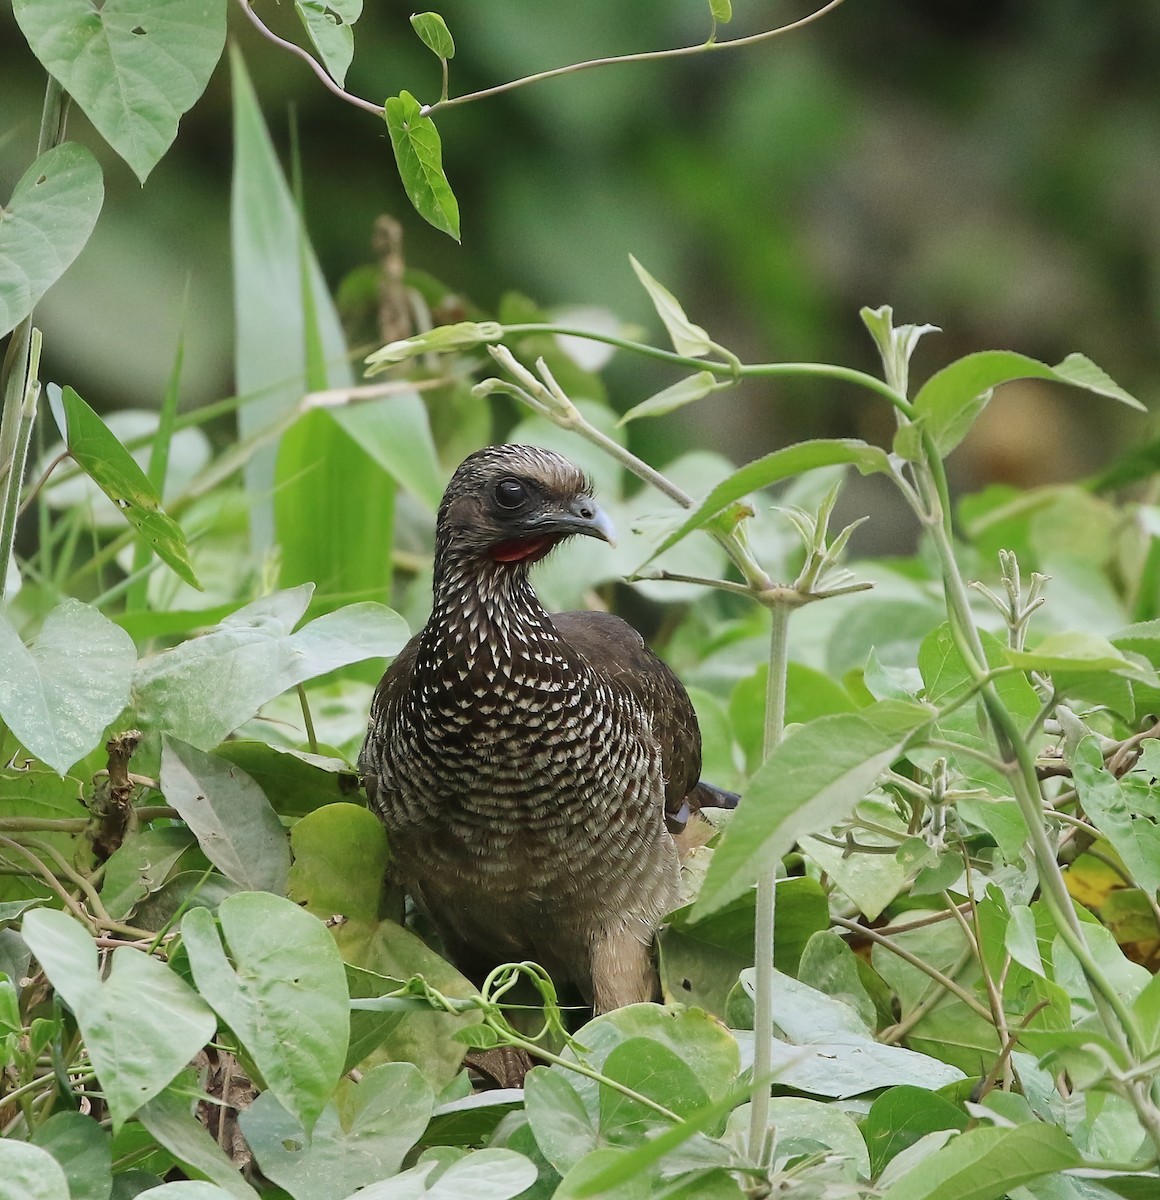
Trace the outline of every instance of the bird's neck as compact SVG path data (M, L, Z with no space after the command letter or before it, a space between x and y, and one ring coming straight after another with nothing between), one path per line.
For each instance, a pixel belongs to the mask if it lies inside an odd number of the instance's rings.
M538 645L560 640L550 619L531 586L526 562L498 562L486 557L444 555L436 564L433 608L425 638L444 660L461 659L471 663L484 651L492 661L524 657Z

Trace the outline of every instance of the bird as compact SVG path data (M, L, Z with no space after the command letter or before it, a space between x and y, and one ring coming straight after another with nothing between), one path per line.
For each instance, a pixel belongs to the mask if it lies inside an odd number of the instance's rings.
M437 512L431 616L390 665L374 694L359 766L370 804L386 827L393 872L438 933L449 959L477 981L499 963L533 959L599 1013L660 996L651 948L656 930L678 899L679 855L702 806L734 803L736 798L700 781L701 739L695 711L684 686L635 629L614 614L594 611L547 613L530 584L529 569L567 539L580 535L615 544L612 522L594 500L591 480L566 457L543 448L505 443L467 456L451 477Z

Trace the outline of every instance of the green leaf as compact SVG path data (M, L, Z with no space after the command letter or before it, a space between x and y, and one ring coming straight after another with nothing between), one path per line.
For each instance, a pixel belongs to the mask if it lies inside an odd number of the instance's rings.
M469 1154L453 1162L440 1172L438 1160L426 1158L418 1165L389 1180L367 1186L348 1200L514 1200L525 1193L537 1180L537 1168L528 1158L511 1150L501 1149L484 1149ZM437 1176L429 1187L426 1182L433 1175Z
M1031 378L1071 384L1116 400L1143 411L1145 407L1120 388L1095 365L1081 355L1072 354L1055 368L1020 354L1004 351L985 351L965 356L938 372L922 386L914 401L915 413L931 436L940 454L945 456L960 443L987 402L992 388L1013 380Z
M328 72L340 85L344 85L346 72L353 57L354 47L353 25L362 13L363 0L295 0L295 7Z
M87 0L14 0L13 10L34 54L83 110L96 128L143 182L174 140L181 116L199 99L223 50L226 28L226 0L107 0L98 8Z
M66 386L60 393L66 424L66 445L71 456L114 504L139 535L177 575L192 586L201 588L189 558L188 547L180 525L161 510L158 493L146 474L94 411L72 388ZM55 385L49 385L50 396L55 395Z
M408 91L402 91L399 96L386 99L385 118L401 180L408 197L418 214L439 230L460 242L460 221L458 204L443 170L440 137L433 121L422 113L420 104Z
M926 324L921 325L905 324L895 327L893 323L893 309L889 306L882 306L876 310L865 307L860 310L860 317L875 342L882 360L886 382L903 397L908 393L910 360L921 338L927 334L940 331L937 326ZM909 426L902 426L899 431L901 435Z
M146 1102L158 1094L215 1033L216 1021L206 1004L178 975L152 956L128 946L113 950L108 978L102 981L95 944L79 922L58 911L39 908L25 915L21 934L60 996L74 1013L107 1100L115 1131Z
M354 384L342 328L325 280L306 238L299 207L285 180L240 52L232 46L234 167L231 197L231 242L235 320L235 382L238 393L248 399L237 412L241 440L255 439L286 425L309 387L347 388ZM272 437L246 461L244 477L250 505L250 527L256 553L271 549L275 536L274 501L277 442ZM383 491L368 492L366 527L387 531L383 544L390 542L390 520L382 520ZM307 383L307 345L322 359L323 379ZM315 471L330 481L332 464L315 459ZM309 492L311 480L302 479L294 490ZM295 530L282 538L292 547ZM369 487L360 472L359 485Z
M203 1181L187 1181L169 1182L136 1194L136 1200L227 1200L234 1194L217 1185Z
M107 727L124 708L129 698L129 688L137 653L129 636L95 609L69 597L51 611L31 646L25 646L6 616L0 612L0 716L25 748L61 775L100 743Z
M710 9L714 22L721 23L728 23L732 17L732 9L731 0L709 0Z
M398 1173L405 1157L426 1129L434 1107L434 1094L418 1069L410 1063L386 1063L367 1070L358 1084L344 1078L308 1138L299 1122L278 1103L270 1092L263 1093L239 1117L239 1123L263 1173L298 1200L340 1200L362 1187Z
M551 1165L562 1175L598 1146L597 1130L580 1097L563 1072L536 1067L526 1077L524 1083L524 1102L527 1118L540 1151Z
M445 483L426 409L417 391L389 396L381 400L330 409L330 416L369 457L433 511L437 510Z
M995 1200L1014 1188L1051 1173L1080 1165L1080 1156L1063 1131L1057 1127L1040 1124L1030 1124L1007 1128L977 1129L961 1134L916 1166L886 1190L882 1200Z
M1155 675L1120 651L1105 639L1094 634L1079 632L1050 634L1032 650L1005 650L1005 656L1010 663L1025 670L1045 672L1061 671L1074 672L1111 672L1156 685Z
M323 923L290 901L266 893L252 892L229 896L219 907L221 937L208 910L196 908L185 915L181 928L194 978L203 997L235 1033L276 1099L310 1132L343 1072L349 1032L348 994L343 967L335 944Z
M5 1200L70 1200L68 1183L64 1171L52 1156L44 1150L25 1142L2 1138L0 1142L0 1177L4 1182Z
M1138 887L1153 896L1160 888L1160 823L1142 810L1133 793L1134 788L1105 769L1098 741L1090 734L1079 742L1072 767L1072 772L1082 809L1119 855Z
M703 371L690 376L667 388L631 408L620 419L617 425L622 426L641 417L663 415L704 398L713 392L718 385L717 377L708 371Z
M664 324L677 353L689 357L701 357L713 350L713 342L706 331L689 320L677 298L655 279L637 260L634 256L630 255L630 262L638 279L647 291L657 313Z
M928 722L932 713L925 706L896 703L902 706L892 710L892 728L880 728L868 719L884 706L876 705L860 714L840 714L821 718L796 730L781 743L754 776L712 859L694 914L703 917L742 893L805 834L829 828L847 815L874 785L882 771L899 756L910 732Z
M875 1100L861 1128L871 1157L871 1177L875 1179L892 1159L928 1133L943 1129L963 1130L969 1121L965 1112L932 1091L910 1085L890 1088Z
M206 857L230 880L246 889L284 894L290 863L290 849L285 830L262 790L242 769L165 734L162 740L160 784L167 803L173 807L195 835Z
M101 208L104 193L100 167L91 153L78 143L66 142L39 156L19 180L8 203L0 209L0 338L7 334L29 314L50 286L63 274L87 242Z
M710 1100L692 1068L672 1049L648 1037L634 1037L621 1042L607 1055L601 1072L636 1092L661 1104L684 1118L709 1105ZM606 1086L599 1091L601 1137L619 1142L644 1133L647 1127L659 1123L670 1124L642 1102Z
M115 920L124 920L141 900L161 889L170 873L182 856L198 843L189 829L178 826L159 826L135 830L129 833L106 863L101 888L101 899L109 913Z
M435 12L425 12L411 15L410 20L411 25L422 42L441 60L449 60L454 57L455 48L453 39L443 17Z
M180 1094L174 1089L166 1089L141 1109L137 1118L157 1142L180 1162L212 1181L228 1195L240 1200L258 1200L258 1193L246 1183L234 1165L191 1111L193 1101L186 1095ZM209 1200L208 1197L191 1197L190 1200Z
M79 1113L62 1111L54 1114L36 1128L32 1138L33 1143L48 1151L64 1169L69 1186L70 1200L108 1200L112 1187L112 1156L110 1136L94 1118Z
M845 464L854 465L861 474L888 473L890 469L889 459L885 451L856 439L824 439L804 442L773 452L743 467L716 486L685 521L662 541L648 562L724 511L727 507L750 493L810 470L822 467Z
M396 654L408 639L406 624L394 611L370 602L355 604L314 619L296 633L291 630L305 612L314 588L307 584L264 597L236 611L207 633L141 662L134 680L134 702L141 724L170 732L202 750L209 750L259 710L260 706L299 683L357 661Z

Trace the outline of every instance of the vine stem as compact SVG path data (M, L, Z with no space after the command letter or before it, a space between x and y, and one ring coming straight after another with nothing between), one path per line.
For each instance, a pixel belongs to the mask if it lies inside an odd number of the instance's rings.
M543 71L512 81L423 106L422 113L428 115L441 110L506 93L528 85L596 68L634 63L651 62L747 46L770 40L808 26L839 6L844 0L830 0L817 10L794 22L755 34L727 40L710 40L692 45L668 49L602 57Z
M769 1121L770 1081L773 1074L773 1025L774 931L776 896L776 865L757 881L755 927L755 972L754 1059L749 1134L749 1157L756 1162L764 1162ZM768 759L784 734L788 661L788 628L792 607L784 603L770 606L771 620L763 745L763 759Z

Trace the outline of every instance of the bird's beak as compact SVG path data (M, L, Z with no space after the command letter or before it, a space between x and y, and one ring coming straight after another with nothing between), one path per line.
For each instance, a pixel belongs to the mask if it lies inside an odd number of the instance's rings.
M616 546L616 535L614 526L608 515L589 497L580 497L571 503L566 510L561 511L552 518L553 530L563 535L577 535L594 537L604 541L612 546Z

